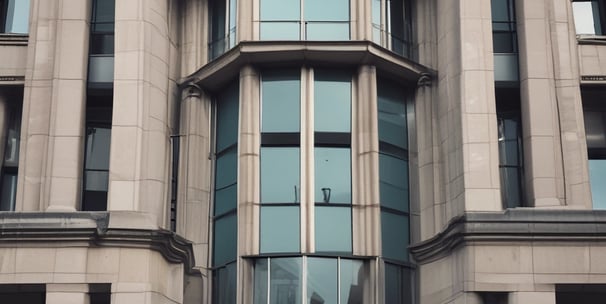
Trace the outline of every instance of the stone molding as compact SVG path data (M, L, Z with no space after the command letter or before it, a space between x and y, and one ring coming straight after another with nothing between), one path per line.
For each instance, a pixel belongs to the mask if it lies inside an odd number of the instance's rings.
M195 261L191 243L182 237L170 231L158 228L152 229L148 226L141 228L134 228L126 226L114 225L110 222L111 212L26 212L22 213L10 212L0 212L0 247L13 247L18 243L20 247L26 244L37 245L42 243L46 247L63 247L67 243L71 246L94 247L110 247L148 249L158 252L170 263L183 263L186 273L195 274L200 271L194 269ZM125 220L124 216L121 220Z
M416 261L421 264L432 262L450 254L454 250L460 246L464 246L479 242L485 243L526 242L557 242L557 243L606 241L606 211L588 210L561 210L525 209L511 209L501 212L471 212L453 219L442 232L427 240L414 244L409 247L411 253Z

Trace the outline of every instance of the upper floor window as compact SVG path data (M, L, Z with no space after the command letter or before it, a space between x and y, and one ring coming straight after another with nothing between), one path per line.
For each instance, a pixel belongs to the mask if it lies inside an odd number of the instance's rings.
M412 57L412 43L413 39L412 28L412 5L411 0L372 0L372 11L373 41L389 49L398 54L408 58Z
M261 0L260 9L260 40L350 40L350 7L349 0L334 0L330 1L316 0Z
M606 35L606 1L602 0L575 0L572 4L573 8L573 12L576 31L577 34L600 35Z
M515 0L491 0L493 44L495 77L495 81L500 82L504 81L511 82L515 82L519 81L518 61L517 26L515 11Z
M583 105L585 129L588 152L588 159L589 174L593 206L594 209L606 209L606 188L602 186L606 180L606 107L603 102L606 93L606 89L597 87L595 88L586 87L581 89Z
M30 0L0 0L0 32L4 33L27 34L29 29L29 16Z
M236 0L217 0L209 2L209 37L208 41L209 55L209 59L211 60L216 58L228 50L235 46L236 40L236 14L237 4Z
M17 183L21 126L22 104L22 90L10 90L6 95L7 99L1 104L3 117L4 124L2 129L4 141L3 145L4 153L4 157L2 163L0 175L0 211L15 211Z

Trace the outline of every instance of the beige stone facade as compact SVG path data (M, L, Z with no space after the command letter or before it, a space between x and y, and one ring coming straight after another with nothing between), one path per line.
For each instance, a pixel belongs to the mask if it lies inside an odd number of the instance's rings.
M0 33L0 188L0 301L40 296L38 303L284 303L567 304L571 296L590 304L606 297L606 214L596 194L605 182L597 179L590 161L606 159L606 153L590 144L592 136L606 139L606 124L592 129L588 112L606 113L599 103L606 100L606 1L540 0L510 0L509 22L496 20L495 0L336 0L329 3L346 7L346 19L313 19L306 9L319 0L13 0L0 1L4 33ZM299 85L296 131L266 131L263 124L269 115L264 88L273 74L290 72ZM268 202L263 183L268 165L263 150L297 148L294 202ZM348 73L350 113L328 113L333 121L349 118L348 131L318 131L322 72ZM339 207L330 206L330 187L319 203L319 148L348 149L349 165L335 175L347 179L349 200ZM263 215L279 208L296 208L294 250L267 250L266 227L277 221L286 225L293 221ZM405 147L389 144L382 130L386 86L402 93L400 118ZM322 207L346 212L348 250L324 250L320 240L341 224L337 219L322 227ZM386 178L385 154L405 164L398 207L384 203ZM505 121L517 121L515 186L520 195L512 201L505 157ZM320 260L335 266L334 290L317 288L312 265ZM595 24L602 22L603 31L580 33L578 4L596 4ZM13 15L29 19L27 29L10 31L11 5L25 5L29 14ZM296 20L269 18L271 6L298 4ZM300 268L279 280L272 269L288 259ZM233 141L222 151L223 122L233 123ZM501 33L513 34L511 52L498 52ZM235 91L235 115L225 120L222 110ZM109 18L98 3L115 4ZM280 299L279 284L287 284L288 296ZM233 176L224 188L219 184L222 174ZM295 37L266 38L284 34L293 27ZM514 92L516 102L506 101L504 92ZM500 66L504 56L515 56L515 60ZM233 155L233 168L220 162ZM276 184L294 169L284 168ZM393 227L387 221L395 215L400 221ZM96 81L107 70L110 81ZM282 246L294 238L290 235L280 240ZM346 274L347 263L359 267ZM514 79L502 80L511 68ZM394 257L389 248L403 248ZM390 247L394 238L405 243ZM399 37L396 25L406 28ZM498 31L505 22L509 30Z

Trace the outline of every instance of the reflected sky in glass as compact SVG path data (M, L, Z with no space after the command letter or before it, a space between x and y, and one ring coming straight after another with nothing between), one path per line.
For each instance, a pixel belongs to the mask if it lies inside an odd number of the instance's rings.
M337 303L337 259L331 258L310 258L307 259L307 268L308 272L307 279L307 303Z
M260 227L260 253L279 253L300 252L300 243L299 239L300 233L299 206L262 206L260 218L261 222Z
M261 203L298 203L300 197L299 174L299 147L290 147L286 148L282 147L277 148L263 147L261 151Z
M315 132L344 132L349 133L351 129L351 74L329 71L317 70L314 74L315 79L314 84L314 125Z
M408 261L408 252L407 248L409 243L409 229L408 218L407 216L395 214L387 212L381 212L382 246L384 257L402 261Z
M237 245L237 218L235 214L232 214L216 220L214 223L214 240L213 265L218 266L234 260L236 259Z
M302 277L301 270L302 266L301 262L301 258L277 258L271 259L270 272L270 304L300 304L302 295Z
M300 0L260 0L260 16L262 21L269 20L300 20Z
M347 207L333 207L315 206L315 248L316 252L352 252L352 237L351 208Z
M322 202L344 204L351 204L351 153L349 148L333 148L315 147L315 202Z
M264 73L262 79L262 121L261 132L299 132L300 128L300 70L289 70L276 73Z
M380 199L381 205L408 213L408 202L409 198L408 193L408 162L398 158L383 154L379 154L380 191Z
M603 186L606 182L606 160L602 159L594 159L589 161L589 169L590 181L593 204L593 209L606 209L606 187Z
M305 14L304 19L307 21L348 21L350 13L349 4L349 0L332 0L328 1L324 0L305 0Z

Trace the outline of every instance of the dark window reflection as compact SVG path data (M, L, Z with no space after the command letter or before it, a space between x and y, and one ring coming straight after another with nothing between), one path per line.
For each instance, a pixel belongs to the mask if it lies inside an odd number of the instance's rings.
M331 258L307 258L307 302L311 304L338 303L337 298L337 294L338 290L337 285L337 259Z
M403 266L393 264L385 263L385 303L396 304L405 304L412 303L413 296L412 295L412 273L410 269Z
M237 279L237 272L236 263L234 262L213 271L213 303L220 304L235 304L236 300L237 286L236 287Z

